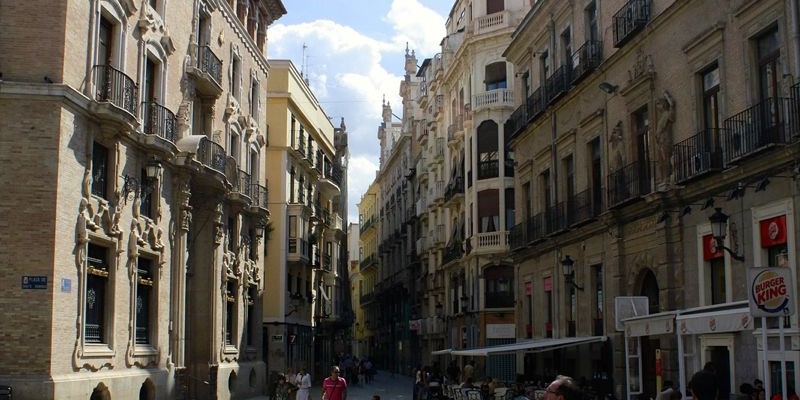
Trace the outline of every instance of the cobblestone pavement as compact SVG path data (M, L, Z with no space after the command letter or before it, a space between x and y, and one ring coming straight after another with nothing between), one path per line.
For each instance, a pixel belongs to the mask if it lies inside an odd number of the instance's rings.
M371 400L372 396L378 394L382 400L412 400L412 381L411 377L397 374L392 374L385 371L378 371L373 382L365 385L362 381L355 385L348 383L348 393L347 400ZM311 400L321 400L321 385L323 377L314 377L311 393ZM250 398L250 400L268 400L267 396Z

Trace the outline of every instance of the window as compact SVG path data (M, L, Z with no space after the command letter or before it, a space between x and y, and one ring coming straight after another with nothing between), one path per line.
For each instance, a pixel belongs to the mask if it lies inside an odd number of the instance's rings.
M229 90L232 95L237 101L241 101L241 61L237 55L233 55L231 65L231 77L230 86Z
M486 6L487 10L487 12L486 10L487 15L503 11L504 9L504 0L487 0Z
M553 206L554 199L551 192L550 181L550 173L549 169L545 169L540 175L540 185L542 192L542 210L546 211Z
M500 230L499 219L499 191L496 189L490 189L478 192L478 214L480 223L479 232L494 232Z
M113 65L113 55L114 51L113 46L113 33L114 25L110 20L101 15L98 32L97 59L97 64L102 65Z
M155 303L152 298L154 294L153 285L154 280L153 261L147 258L139 257L137 264L136 278L135 313L135 340L136 344L151 344L151 309Z
M703 99L703 103L704 129L716 129L720 127L719 118L719 103L718 99L720 82L719 69L715 63L714 65L702 73Z
M507 87L506 76L506 62L496 62L486 66L485 71L485 83L487 91L506 88Z
M93 143L92 158L92 176L91 193L96 196L103 198L106 198L108 189L107 187L108 165L108 149L104 146L96 142Z
M780 57L780 38L777 27L776 27L756 39L757 43L757 52L759 71L760 96L762 101L780 96L779 82L781 78L778 62Z
M561 48L563 57L562 66L571 63L572 57L571 29L568 26L562 33L560 37Z
M539 58L540 62L540 82L544 82L549 76L548 53L547 51L544 51Z
M568 210L574 211L575 193L575 181L574 158L572 154L571 154L566 157L562 159L562 163L564 171L564 193L567 200L570 206Z
M506 188L505 191L505 208L506 230L511 230L515 224L515 204L514 200L515 193L513 188Z
M531 218L532 216L531 190L531 184L529 180L523 184L523 194L522 192L523 200L524 210L523 210L525 218Z
M251 91L250 96L250 115L254 117L260 114L258 112L260 104L260 88L259 81L252 77Z
M595 1L591 1L586 7L584 11L585 15L586 23L586 39L590 41L599 41L598 28L598 15L596 6Z
M592 302L593 304L592 311L594 323L594 328L593 335L602 336L604 332L603 319L604 321L604 299L603 276L603 271L602 264L601 264L591 266L590 270L592 275L592 283L594 290Z
M545 277L543 283L543 288L545 299L546 312L545 317L545 324L544 329L545 333L545 337L549 338L553 337L553 313L552 284L552 277Z
M240 158L241 150L241 139L238 132L232 130L229 139L230 141L228 145L229 153L230 157L234 159L237 165L241 162Z
M234 332L236 324L236 308L237 284L235 280L228 280L226 284L226 293L225 300L226 304L225 325L225 345L234 345Z
M592 207L593 215L599 215L602 208L603 199L602 184L602 156L600 142L600 138L594 138L589 144L590 164L590 173L592 196Z
M499 265L486 268L484 274L486 285L486 308L505 308L514 307L514 293L513 286L514 274L513 267L506 265Z
M477 130L478 152L479 159L478 172L478 179L484 179L495 178L499 176L498 151L498 125L493 121L484 121L479 126Z
M249 286L247 290L247 317L246 344L249 346L256 346L256 336L258 333L258 317L256 314L255 302L257 298L257 289L253 286Z
M106 343L107 326L106 325L106 308L108 283L108 279L110 268L108 262L108 248L101 246L89 242L87 252L87 265L85 301L84 339L85 343Z

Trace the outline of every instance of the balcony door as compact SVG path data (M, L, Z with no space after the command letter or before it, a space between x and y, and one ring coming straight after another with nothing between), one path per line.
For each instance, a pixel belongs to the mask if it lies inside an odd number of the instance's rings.
M631 116L635 134L635 145L638 164L637 172L639 178L630 182L638 186L633 190L640 195L649 193L650 183L650 169L651 159L649 151L650 144L649 113L646 105L638 110Z
M759 92L761 106L762 126L763 132L760 136L758 146L779 141L782 134L779 130L782 124L780 112L781 103L779 98L781 92L779 84L780 74L778 63L780 56L780 41L777 27L757 38L757 53L759 69Z

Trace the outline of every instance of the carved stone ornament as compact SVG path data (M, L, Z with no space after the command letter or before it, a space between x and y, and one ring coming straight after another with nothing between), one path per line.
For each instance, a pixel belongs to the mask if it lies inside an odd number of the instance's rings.
M629 84L648 74L652 74L654 72L654 68L652 59L652 55L645 55L642 48L638 48L636 52L636 59L632 67L628 72L629 78Z

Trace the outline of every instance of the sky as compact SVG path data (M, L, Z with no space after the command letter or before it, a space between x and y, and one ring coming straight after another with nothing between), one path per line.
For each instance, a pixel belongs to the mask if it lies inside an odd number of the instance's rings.
M415 52L419 64L440 51L439 43L445 34L445 21L454 1L448 0L281 0L288 12L269 27L268 58L273 59L289 59L308 78L311 89L336 128L343 117L347 128L350 157L348 172L348 218L350 222L358 222L357 203L375 177L378 168L380 148L377 134L382 118L382 102L384 98L390 103L394 114L401 115L401 101L398 93L404 70L406 45Z

